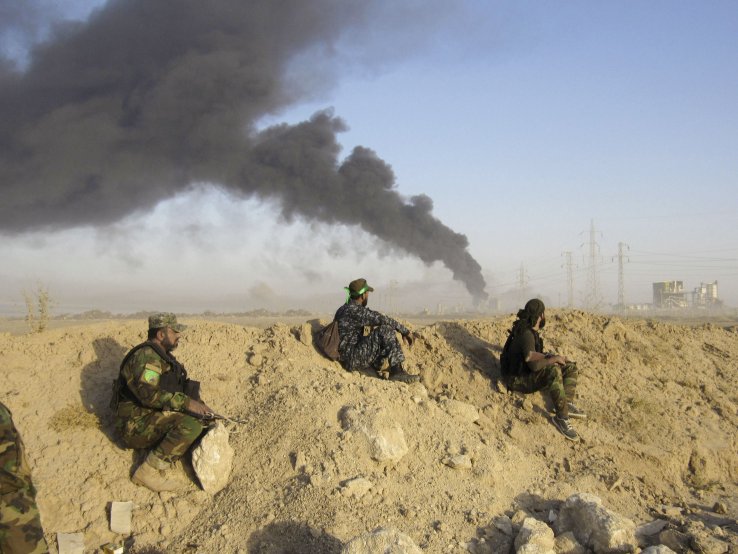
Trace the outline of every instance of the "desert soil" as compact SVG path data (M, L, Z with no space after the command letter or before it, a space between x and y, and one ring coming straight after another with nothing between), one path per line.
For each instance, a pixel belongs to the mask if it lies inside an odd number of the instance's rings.
M576 444L562 438L547 420L548 402L544 396L508 394L497 386L498 355L513 317L410 325L421 337L407 353L407 369L422 376L422 382L408 386L359 373L349 373L319 354L309 340L311 323L276 323L265 328L192 319L176 353L193 378L202 382L203 398L218 412L245 420L247 424L229 426L235 461L229 485L213 497L192 483L180 493L155 494L130 482L129 477L142 455L120 447L113 433L109 404L111 382L126 351L144 339L145 321L111 321L52 329L39 334L14 335L0 332L1 399L10 407L27 447L47 539L54 546L56 533L84 533L86 551L96 552L103 543L124 539L109 530L109 502L134 501L133 535L126 538L130 552L192 552L337 553L349 539L378 527L392 527L409 535L426 553L465 553L495 517L522 509L534 512L554 507L577 491L600 496L605 506L641 524L674 513L710 521L714 504L724 503L723 528L728 540L738 545L738 329L710 324L687 326L553 309L544 332L546 347L577 361L581 371L578 403L590 417L574 423L583 440ZM395 463L373 461L364 443L346 429L342 414L351 408L378 412L402 428L409 452ZM368 480L372 487L362 495L346 495L345 482L358 477ZM477 421L453 409L451 399L477 408ZM453 469L447 462L451 457L466 454L472 467Z

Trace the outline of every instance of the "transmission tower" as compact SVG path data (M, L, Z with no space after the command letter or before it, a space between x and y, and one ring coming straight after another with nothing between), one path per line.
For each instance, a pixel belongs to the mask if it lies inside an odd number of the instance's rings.
M599 246L596 240L596 236L594 220L591 220L590 230L588 264L589 295L587 305L590 309L598 309L601 303L600 299L597 268L597 261Z
M525 299L525 293L527 286L528 282L528 278L527 273L525 267L522 262L518 273L518 301L521 306Z
M625 310L625 296L624 273L624 253L625 249L629 249L628 245L620 241L618 244L618 308L621 310Z
M562 253L565 257L565 265L567 277L567 308L574 308L574 283L573 276L572 251L566 251Z

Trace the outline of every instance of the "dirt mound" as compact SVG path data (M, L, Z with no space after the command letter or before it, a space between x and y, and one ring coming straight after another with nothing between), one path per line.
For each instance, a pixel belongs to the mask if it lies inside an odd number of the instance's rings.
M182 494L155 494L132 484L128 477L139 456L115 443L108 406L111 383L126 350L144 339L144 322L107 322L23 336L0 335L0 367L3 373L3 401L10 407L27 444L44 525L52 543L56 532L83 532L89 551L117 537L107 529L109 501L134 501L133 552L340 552L341 545L356 535L381 526L401 529L427 552L463 552L497 516L520 509L537 510L560 502L576 491L597 494L608 507L639 523L651 521L657 513L707 519L712 506L721 501L726 509L722 529L734 546L737 542L734 520L738 514L738 371L738 333L708 324L692 327L552 310L544 336L546 347L577 361L581 371L579 404L591 417L575 425L583 440L577 445L563 439L548 422L546 398L505 394L496 387L499 351L513 318L436 323L416 330L421 337L408 353L408 370L422 375L422 383L408 386L344 370L319 355L310 342L310 324L291 327L278 323L264 330L192 319L177 354L193 378L202 381L203 397L217 411L248 421L230 429L236 459L230 484L213 498L193 485ZM379 461L346 413L374 414L383 422L397 425L408 450L404 457Z

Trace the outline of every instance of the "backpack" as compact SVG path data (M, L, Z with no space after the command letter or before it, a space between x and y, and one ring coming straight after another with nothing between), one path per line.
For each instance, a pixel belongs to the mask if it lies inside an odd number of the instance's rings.
M338 348L340 340L338 325L337 321L335 320L315 333L314 342L320 352L333 361L337 361L339 358Z

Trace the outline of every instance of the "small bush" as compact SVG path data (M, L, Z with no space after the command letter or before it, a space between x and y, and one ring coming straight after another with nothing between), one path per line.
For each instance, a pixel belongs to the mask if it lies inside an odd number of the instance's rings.
M52 301L48 288L43 285L39 284L36 289L35 293L24 290L23 295L26 306L26 321L29 327L32 332L41 333L47 328L50 316L50 312Z

